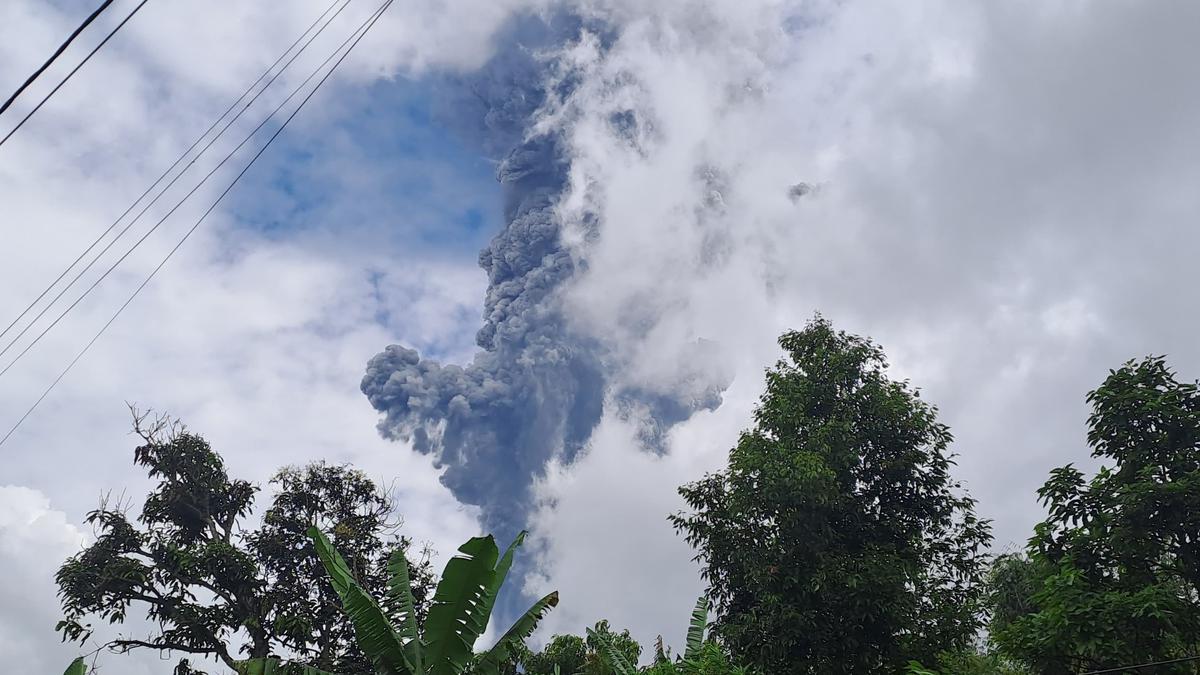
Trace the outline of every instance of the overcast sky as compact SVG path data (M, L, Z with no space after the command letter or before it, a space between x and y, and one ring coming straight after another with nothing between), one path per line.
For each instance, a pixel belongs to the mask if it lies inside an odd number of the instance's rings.
M690 345L707 340L702 368L729 382L721 406L673 427L663 456L640 449L638 422L607 408L583 455L572 464L553 462L537 480L528 589L562 591L545 631L577 631L604 617L648 643L659 633L678 645L691 604L702 588L688 548L666 523L680 484L720 467L761 390L763 369L780 356L773 340L820 311L840 328L871 336L885 348L897 377L911 378L956 434L957 472L994 526L998 549L1023 542L1041 512L1033 493L1053 466L1087 461L1084 397L1115 365L1149 353L1165 354L1186 380L1200 376L1194 261L1200 244L1199 5L1191 2L811 2L799 0L488 0L400 1L185 247L0 452L0 660L31 672L57 672L78 652L57 642L54 569L89 537L81 518L107 490L140 500L147 481L133 466L126 401L175 414L213 443L237 476L263 483L278 466L318 459L350 462L397 486L409 534L447 554L479 530L476 511L442 487L431 458L376 433L377 414L358 389L367 361L388 344L400 343L452 364L471 359L488 281L476 255L505 224L493 161L445 115L441 91L508 49L514 22L548 10L581 15L610 30L603 38L577 31L537 56L554 64L548 75L577 83L567 97L547 100L530 132L558 134L570 174L556 211L572 255L588 263L556 295L571 328L603 344L615 385L675 393L693 383ZM0 328L15 315L136 197L327 5L327 1L154 0L0 152ZM0 382L0 434L7 430L217 195L205 189ZM15 89L95 4L89 0L0 1L0 94ZM355 0L281 83L296 85L375 5ZM102 658L103 672L162 673L171 663L151 656ZM630 111L641 121L636 135L614 132L613 115ZM99 24L107 26L137 3L119 0ZM39 90L0 119L3 133ZM802 181L818 188L796 200L788 188Z

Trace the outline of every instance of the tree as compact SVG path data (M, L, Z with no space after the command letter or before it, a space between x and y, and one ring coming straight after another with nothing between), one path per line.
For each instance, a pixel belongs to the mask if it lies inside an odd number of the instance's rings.
M748 675L751 671L745 667L734 665L728 653L718 643L711 641L705 641L693 654L684 658L674 661L667 659L658 661L642 671L642 675Z
M258 530L245 528L257 489L247 481L230 478L222 459L202 437L167 419L135 414L135 431L143 442L134 450L134 460L157 484L146 498L136 521L130 519L125 508L105 502L86 518L98 532L94 543L63 563L56 576L65 618L57 624L65 639L84 641L91 635L90 617L121 624L133 607L141 607L158 628L146 637L121 636L108 646L118 652L141 648L176 651L205 658L213 657L234 670L243 659L260 659L285 651L298 655L300 663L331 670L361 673L367 662L356 646L350 625L332 601L335 596L304 530L313 525L327 527L347 553L346 559L368 589L379 591L386 587L385 561L391 551L410 551L409 541L398 536L392 501L360 471L317 463L303 468L284 468L272 481L277 490ZM416 606L423 608L433 583L427 559L412 566ZM184 659L178 672L198 672Z
M1029 671L998 653L992 652L982 653L975 650L968 649L957 652L944 654L939 657L941 671L932 670L915 661L909 662L904 675L1029 675Z
M708 614L709 602L707 597L702 596L697 602L692 614L687 633L684 653L675 659L671 659L670 650L663 647L661 635L657 640L655 661L651 666L643 671L644 675L749 675L749 669L733 665L727 652L722 646L711 640L706 640L705 634L708 629Z
M1044 579L1052 573L1052 568L1039 559L1034 559L1023 553L1010 553L997 556L992 562L987 579L988 590L986 604L989 617L988 632L992 636L1002 633L1019 618L1040 611L1035 597Z
M597 661L604 666L604 675L724 675L748 675L749 669L732 665L728 654L718 643L704 639L708 626L708 599L701 596L694 609L689 623L684 654L672 659L669 648L664 647L661 636L657 639L655 658L651 666L638 670L637 659L640 649L626 631L621 637L599 631L607 628L607 622L597 623L597 628L588 631L588 643L595 646ZM573 673L561 668L560 673ZM534 675L540 675L535 671L527 671ZM628 647L629 643L633 644L633 650ZM624 641L613 638L624 637Z
M1093 457L1113 463L1100 467L1090 481L1071 464L1054 470L1038 493L1049 517L1037 526L1028 548L1031 602L996 628L994 638L1004 651L1042 673L1095 670L1190 656L1200 651L1200 390L1196 383L1180 383L1162 357L1149 357L1112 371L1100 387L1086 396L1091 406L1087 438ZM1195 663L1160 665L1155 673L1196 673Z
M1034 597L1041 579L1044 575L1040 565L1022 553L1006 553L995 557L991 562L986 578L985 613L988 618L988 637L979 644L961 650L940 654L937 661L940 672L949 675L1027 675L1031 671L1000 650L991 638L1008 627L1015 619L1038 610ZM906 671L907 675L939 675L939 671L928 668L916 661L911 661Z
M755 427L743 433L730 455L728 468L679 489L692 512L675 514L671 520L695 548L717 610L715 632L737 660L769 673L860 673L899 672L910 658L935 664L937 654L967 647L981 625L978 613L990 526L973 513L974 502L951 477L950 430L936 420L936 411L905 383L888 379L883 351L866 339L839 332L818 315L803 331L785 333L779 341L788 356L767 373L767 388L754 415Z
M348 467L314 463L303 468L285 467L271 480L278 490L260 528L245 537L269 583L264 589L264 603L276 609L274 619L275 635L286 648L303 656L303 661L317 667L348 672L369 672L370 664L355 643L353 628L337 606L337 596L306 533L313 526L329 531L359 583L371 593L383 594L388 584L387 557L392 550L411 550L410 542L398 536L392 500L362 473ZM427 555L421 554L420 563L410 568L417 617L423 619L431 597L434 581Z
M473 538L458 549L460 554L448 562L439 582L426 620L420 625L414 599L408 563L402 551L394 552L388 561L389 577L387 595L383 602L376 601L356 580L351 567L319 529L312 527L308 533L340 599L343 609L352 622L359 645L378 675L499 675L502 664L511 660L545 614L558 603L558 592L552 592L536 602L484 654L474 655L473 647L477 639L486 631L496 599L511 567L515 551L526 537L523 531L501 556L492 536Z
M568 675L576 675L584 670L590 656L587 642L583 637L567 634L555 634L541 652L526 652L519 660L527 675L555 675L556 672Z
M554 635L541 652L532 652L527 649L518 654L516 661L527 675L620 675L624 672L617 664L628 663L636 667L642 648L627 629L617 632L613 631L608 620L601 620L587 630L587 637L566 634Z

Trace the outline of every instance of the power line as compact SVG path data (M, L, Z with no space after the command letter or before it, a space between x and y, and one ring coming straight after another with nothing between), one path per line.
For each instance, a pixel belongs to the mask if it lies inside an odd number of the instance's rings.
M1100 670L1089 671L1081 673L1080 675L1100 675L1125 672L1132 670L1137 670L1152 667L1200 660L1200 655L1160 661Z
M80 33L89 25L106 9L112 4L113 0L103 0L105 1L82 22L56 50L45 63L44 63L31 75L17 89L0 107L0 116L4 113L21 94L27 88L61 55Z
M168 176L224 118L240 104L245 98L304 38L338 3L342 4L275 75L251 98L174 178L98 253L52 298L46 306L0 350L0 357L6 353L92 268L141 218L225 133L292 64L349 4L352 0L334 0L333 4L252 84L173 164L49 285L0 333L0 339L21 321L83 258L105 239L136 206ZM40 334L17 358L0 372L0 377L5 373L41 339ZM150 230L157 229L161 221Z
M350 41L349 46L313 88L205 212L121 306L72 360L6 434L0 440L1 448L78 362L89 350L183 245L233 188L278 137L376 23L394 0L385 0L379 7L330 57L336 56ZM317 73L329 62L327 58L313 74Z
M232 150L214 167L181 199L147 231L115 262L107 269L79 296L64 310L0 371L0 378L8 372L55 327L106 278L208 181L214 175L282 109L338 54L361 28L354 32L272 111ZM51 306L47 306L34 321L41 318ZM0 354L5 352L15 343L14 339ZM18 340L32 324L17 336ZM54 300L62 296L61 292Z
M1 147L56 93L114 36L125 24L133 18L149 0L142 0L139 4L77 65L23 118L0 141Z
M7 326L0 333L0 339L4 336L40 302L60 281L109 234L115 229L120 222L184 160L220 123L236 106L242 102L245 98L280 63L321 20L342 0L335 0L276 60L260 75L258 79L247 88L238 99L231 103L229 107L180 155L170 167L165 171L104 231L54 280ZM342 9L348 4L350 0L345 0ZM240 115L245 112L245 108L238 114ZM306 48L307 44L300 51L302 52ZM283 70L287 69L286 65ZM245 107L248 108L250 104Z

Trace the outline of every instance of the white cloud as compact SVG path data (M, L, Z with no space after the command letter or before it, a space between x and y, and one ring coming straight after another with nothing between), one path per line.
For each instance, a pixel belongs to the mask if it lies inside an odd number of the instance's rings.
M1187 293L1200 199L1194 191L1200 103L1186 70L1200 52L1183 28L1196 18L1192 6L1017 3L1004 6L938 2L876 4L715 2L591 3L623 23L619 36L606 54L584 42L570 54L582 84L569 101L549 111L543 125L569 132L573 183L562 213L569 220L600 214L599 241L577 239L588 268L570 291L572 319L604 340L636 379L676 360L681 348L696 337L716 340L743 385L777 357L774 337L820 310L840 328L872 336L886 348L898 377L911 377L956 432L960 475L995 523L998 546L1022 542L1041 513L1033 495L1051 467L1074 461L1086 465L1084 395L1117 363L1148 353L1167 352L1185 378L1200 375L1195 315ZM598 436L586 461L553 474L542 488L552 505L542 515L546 579L576 592L567 628L618 613L628 596L642 611L625 619L642 634L673 628L693 589L675 582L688 568L686 549L662 538L675 487L701 470L654 471L686 457L721 458L734 434L693 435L711 423L708 416L684 425L668 459L631 458L628 437ZM725 430L747 425L756 387L735 385L726 402L741 412ZM635 109L641 132L633 139L616 131L612 114ZM787 187L803 180L823 189L792 202ZM654 557L657 576L640 562Z
M13 485L0 491L1 660L29 672L58 672L77 653L74 645L59 646L53 626L59 615L52 573L81 543L77 526L102 492L112 490L139 504L148 482L133 464L126 400L172 413L210 440L236 475L263 484L280 465L320 459L351 462L396 489L409 536L432 544L445 558L478 529L473 511L459 505L440 484L429 460L375 434L375 415L357 389L366 361L384 345L399 339L454 355L470 348L485 280L471 256L457 261L404 240L430 213L371 207L389 185L372 181L372 167L353 161L365 153L350 138L328 143L322 135L360 112L344 104L384 67L392 74L464 58L451 44L412 43L392 19L376 28L393 50L385 61L364 43L286 136L300 148L324 143L312 170L326 170L354 189L330 195L319 220L276 237L242 228L227 204L214 215L1 451L6 458L0 480ZM234 2L153 2L0 151L1 269L0 313L5 324L139 193L328 3L317 0L266 6ZM187 206L0 382L0 421L7 430L174 243L217 192L205 190ZM0 88L24 78L72 26L78 8L22 0L0 6ZM368 9L354 3L283 79L293 87ZM436 161L424 166L437 190L458 198L458 205L485 202ZM99 666L124 672L160 672L171 665L151 656L101 656ZM282 219L296 214L295 195L278 195L270 181L255 186ZM271 94L239 126L244 133L280 99ZM478 37L497 26L472 14ZM165 212L166 199L136 230L141 231ZM12 112L41 95L36 86ZM116 3L113 16L133 7ZM232 176L216 176L213 187Z
M66 514L52 508L50 500L38 490L3 484L0 488L0 571L0 604L6 611L0 612L0 652L9 664L19 664L23 672L57 672L64 669L76 657L94 648L60 643L53 629L60 616L53 603L46 602L46 596L53 598L56 591L53 576L60 562L80 549L89 537L69 521ZM136 675L154 674L154 658L134 657L125 660L122 671ZM99 627L98 632L102 635L108 632L107 627Z
M698 566L690 561L694 554L666 517L687 507L674 488L724 466L727 447L731 447L751 409L738 402L759 389L762 379L749 377L733 386L730 402L716 411L699 413L689 424L676 428L671 436L672 453L660 456L638 450L635 426L608 414L598 427L585 454L570 467L553 466L538 487L544 503L532 524L531 550L535 552L541 572L527 580L526 589L535 596L558 589L562 601L542 625L534 641L543 641L556 633L577 633L601 619L608 619L618 630L626 628L643 644L647 658L658 635L678 651L683 644L688 617L703 588Z
M21 610L0 612L0 652L12 663L22 663L32 672L53 672L55 667L64 668L76 654L71 646L54 648L53 627L56 619L53 605L45 602L45 594L53 596L55 589L52 576L55 564L78 549L83 540L83 533L67 522L65 513L50 510L49 500L35 490L13 486L0 486L0 568L5 572L0 577L0 606Z
M585 459L546 477L538 534L544 584L564 591L547 630L577 630L601 617L677 643L699 583L687 548L664 520L678 505L675 486L720 466L760 391L762 369L776 358L775 336L821 310L842 328L872 336L885 346L898 373L922 387L957 434L961 475L997 524L998 544L1023 540L1039 512L1032 493L1050 467L1083 458L1084 392L1124 358L1165 351L1187 378L1200 374L1195 307L1189 296L1197 214L1200 96L1190 83L1200 47L1189 32L1200 8L1185 4L1024 3L987 6L935 1L875 4L727 0L643 2L594 0L574 5L616 22L619 37L606 56L585 46L573 52L584 83L573 100L545 123L570 130L574 183L563 216L592 208L603 215L600 241L581 249L589 270L571 290L571 319L603 339L640 385L676 381L681 346L701 337L721 345L722 365L736 376L723 408L676 429L666 458L637 453L624 423L607 418ZM48 619L41 642L0 643L0 658L16 663L54 642L52 563L78 544L75 526L103 488L141 495L145 481L131 468L124 399L174 412L210 438L239 475L263 481L279 464L317 458L353 461L379 477L398 477L412 534L449 553L476 525L439 485L428 460L378 438L356 382L368 357L397 339L456 358L470 353L484 279L473 263L395 245L424 213L372 219L372 169L343 144L332 143L323 167L350 187L312 229L288 238L248 234L222 209L3 451L6 489L0 509L0 542L39 551L40 567L5 551L0 568L24 613L0 612L0 622L33 632ZM158 173L327 4L319 0L286 5L192 1L153 4L0 153L1 317L11 316ZM353 112L345 95L364 82L439 67L470 70L490 53L495 32L514 11L547 7L540 1L424 1L396 5L327 93L288 133L306 139ZM8 421L28 404L167 247L157 239L23 365L0 380L0 409ZM19 82L71 27L76 13L36 0L0 3L0 83ZM609 114L632 106L643 122L635 144L613 135ZM793 202L787 189L802 180L822 189ZM465 192L445 187L446 200L465 199Z

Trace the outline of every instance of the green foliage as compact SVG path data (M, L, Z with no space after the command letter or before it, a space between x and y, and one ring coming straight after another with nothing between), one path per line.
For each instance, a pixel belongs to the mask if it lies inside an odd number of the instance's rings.
M637 665L642 649L627 629L619 632L613 631L607 620L601 620L587 630L587 638L571 635L555 635L541 652L535 653L526 650L518 656L517 661L527 675L619 675L628 672L637 672Z
M906 675L1029 675L1030 671L996 653L983 653L971 649L939 655L940 671L927 668L917 661L910 661L904 671Z
M1099 469L1090 480L1070 465L1053 470L1038 494L1049 512L1030 541L1024 581L1034 590L1027 605L1014 607L994 619L994 640L1007 653L1044 673L1092 670L1188 656L1200 651L1200 536L1200 395L1196 384L1179 383L1162 358L1151 357L1113 371L1101 386L1087 396L1093 409L1088 421L1088 441L1095 457L1115 463ZM1160 673L1195 673L1194 663L1159 666Z
M704 642L704 638L708 623L708 598L702 595L698 600L692 614L686 638L685 659L692 658L698 656Z
M516 549L524 540L523 532L501 557L493 537L473 538L459 548L459 555L451 559L444 570L422 631L418 632L410 589L404 582L409 576L404 556L393 557L391 592L400 596L395 604L407 613L389 618L382 608L356 581L347 563L320 530L310 527L309 534L347 614L351 618L360 647L378 675L458 675L469 671L475 675L498 675L502 665L510 660L541 619L558 601L557 593L548 594L526 611L490 650L476 657L472 646L487 628L497 595L507 576Z
M608 620L601 620L593 627L587 630L587 644L589 651L589 660L582 671L582 675L621 675L621 664L636 668L642 649L627 629L617 632L612 631Z
M573 635L555 635L540 653L527 653L520 659L527 675L555 675L556 669L564 675L573 675L583 671L588 661L589 655L586 639Z
M64 673L64 675L86 675L87 669L83 657L77 657L68 667Z
M697 601L690 618L686 639L685 651L682 657L674 660L670 659L670 650L663 648L661 636L656 645L656 661L648 668L641 672L647 675L748 675L749 669L731 664L728 652L715 642L705 640L705 633L708 628L708 610L709 602L707 596L701 596Z
M391 552L408 550L409 543L397 535L391 500L358 470L320 464L281 470L273 480L276 490L259 530L249 530L244 522L253 505L256 488L247 482L230 478L221 457L199 436L164 418L153 420L138 416L134 427L142 440L133 457L156 483L134 522L121 507L103 503L86 518L97 531L96 542L62 564L56 576L64 617L57 627L65 639L84 641L91 635L90 617L121 624L133 608L141 608L157 629L147 637L121 637L108 645L118 651L142 648L177 651L202 657L215 657L232 669L242 658L260 659L285 650L298 655L301 663L327 670L360 672L370 666L355 644L352 628L334 603L335 595L304 531L312 524L328 527L344 550L357 580L372 592L383 592L387 580L386 559ZM419 609L425 606L433 584L428 562L421 562L410 579ZM178 672L200 672L181 661Z
M727 652L714 642L706 641L693 654L684 657L674 662L667 660L659 661L641 672L645 675L747 675L751 672L745 667L733 665Z
M900 672L910 657L933 663L938 653L965 648L980 626L979 610L989 525L974 515L974 503L950 476L950 432L906 383L888 380L883 352L868 340L836 331L819 316L800 332L786 333L779 341L789 357L767 373L767 389L755 414L755 428L744 432L730 456L728 469L679 489L693 512L671 518L696 549L717 608L716 634L737 659L768 673L859 673Z
M632 659L626 651L622 649L611 633L607 633L592 629L588 629L588 642L597 656L594 664L599 667L586 668L584 672L591 674L601 670L606 675L634 675L638 672L636 653ZM600 622L606 626L607 622Z
M703 640L708 626L707 618L708 602L707 597L701 597L693 610L689 624L685 654L675 659L671 658L669 649L663 647L661 635L656 644L654 664L639 670L637 664L640 648L626 630L618 637L607 630L608 624L604 620L588 631L588 643L594 647L594 653L589 655L588 663L599 663L605 670L589 670L585 667L581 673L601 673L607 675L747 675L751 672L746 668L735 666L731 663L728 652L715 642ZM549 675L549 671L530 670L526 670L533 675Z
M358 672L369 670L369 662L357 647L352 627L337 607L337 598L306 532L314 526L331 533L332 539L357 581L370 593L393 598L396 594L389 589L389 559L397 555L404 557L411 548L410 542L398 535L392 500L361 472L345 466L331 466L319 463L300 468L286 466L272 479L277 491L259 529L246 535L247 545L254 554L263 574L272 581L264 590L264 604L278 609L271 618L273 632L287 649L302 655L309 665L337 671ZM422 619L430 601L434 584L432 570L425 556L413 568L406 582L413 597L413 620Z
M1005 554L996 557L992 562L988 577L987 609L990 616L988 627L992 636L1004 631L1017 619L1036 612L1040 609L1034 599L1043 581L1054 571L1044 560L1031 558L1024 554Z

